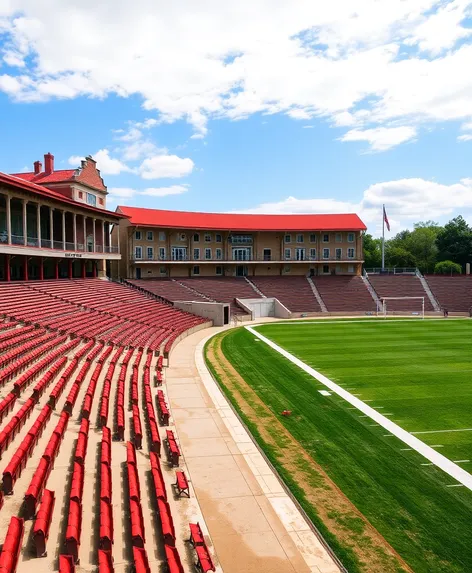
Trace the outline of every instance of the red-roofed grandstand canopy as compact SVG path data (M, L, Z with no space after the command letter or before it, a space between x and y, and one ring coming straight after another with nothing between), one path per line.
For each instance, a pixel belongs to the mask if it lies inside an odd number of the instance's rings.
M366 230L366 226L356 214L282 214L276 215L270 214L243 214L207 213L161 210L122 206L118 206L117 212L128 216L132 225L137 226L188 229L241 231L341 231L357 231Z

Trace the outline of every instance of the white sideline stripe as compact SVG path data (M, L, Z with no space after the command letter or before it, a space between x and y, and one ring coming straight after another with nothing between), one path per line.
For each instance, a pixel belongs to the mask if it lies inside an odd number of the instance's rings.
M437 466L454 479L462 484L470 490L472 490L472 475L410 433L406 431L368 405L345 390L325 376L288 352L250 326L245 326L246 329L259 338L269 346L304 371L309 374L365 414L410 447L415 450Z
M280 325L289 325L332 324L360 323L377 322L382 323L405 322L413 319L409 317L402 319L385 319L383 317L378 317L366 318L362 320L351 320L348 318L342 318L335 320L309 321L311 320L299 321L275 322L266 324L271 326ZM442 321L447 320L443 318L426 318L424 322ZM455 318L448 318L447 322L467 319L465 318L457 317ZM247 326L244 328L252 328Z
M471 461L469 460L455 460L454 463L468 463Z
M426 431L422 431L412 432L410 433L416 435L421 434L429 434L440 433L457 432L461 432L472 431L472 428L466 428L464 429L456 429L442 430Z

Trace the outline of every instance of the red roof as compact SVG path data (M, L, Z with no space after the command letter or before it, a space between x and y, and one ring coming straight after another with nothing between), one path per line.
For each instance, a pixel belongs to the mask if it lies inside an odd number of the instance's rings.
M84 203L80 203L68 198L57 192L44 186L34 184L15 175L11 175L0 172L0 184L8 185L8 186L23 190L28 191L41 196L52 199L87 210L116 218L126 218L118 213L90 206Z
M33 172L21 173L12 174L12 176L20 178L24 180L38 184L42 184L64 182L74 180L74 176L77 170L74 169L67 170L58 170L48 174L44 172L37 174Z
M366 226L356 214L300 214L288 215L204 213L161 210L122 206L118 206L117 211L129 217L132 225L137 226L147 226L186 229L243 231L338 231L344 230L355 231L366 230Z

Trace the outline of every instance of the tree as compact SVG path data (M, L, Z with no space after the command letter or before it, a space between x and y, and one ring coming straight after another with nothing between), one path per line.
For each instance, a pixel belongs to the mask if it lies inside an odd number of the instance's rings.
M389 245L385 255L386 261L386 266L391 267L416 267L417 263L414 255L403 247Z
M436 243L438 234L442 229L438 224L429 221L425 223L416 224L414 229L409 235L405 242L405 249L411 253L414 257L418 268L423 272L428 272L432 271L437 260L438 248Z
M451 275L454 274L461 274L462 270L460 265L449 260L439 262L435 265L434 270L435 274Z
M472 230L462 216L458 216L450 221L445 225L444 229L439 232L437 238L437 245L439 252L439 258L442 260L450 260L464 267L466 263L472 261Z
M364 260L364 264L365 268L375 268L381 266L381 239L375 239L369 234L365 234L363 238Z

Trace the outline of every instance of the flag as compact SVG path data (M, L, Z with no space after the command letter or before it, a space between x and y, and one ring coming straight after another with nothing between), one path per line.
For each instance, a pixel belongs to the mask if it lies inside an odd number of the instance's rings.
M388 230L389 232L390 230L390 224L385 210L385 206L383 206L383 218L385 223Z

